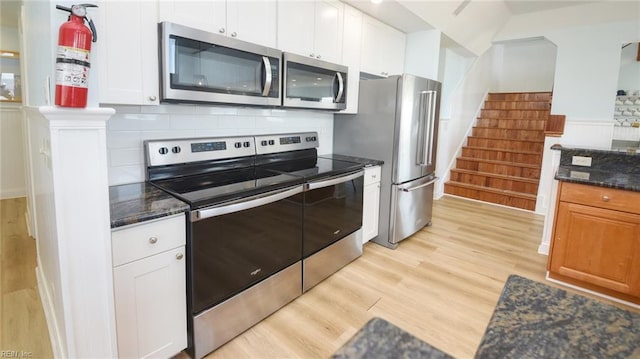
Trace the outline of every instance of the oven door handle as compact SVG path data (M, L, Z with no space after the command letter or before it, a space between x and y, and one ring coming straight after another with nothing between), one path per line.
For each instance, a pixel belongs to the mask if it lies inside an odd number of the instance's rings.
M353 173L349 175L341 176L334 177L323 181L315 182L311 182L305 185L305 191L313 190L316 189L326 187L345 182L355 179L364 175L364 171L360 169L360 171Z
M257 207L275 202L303 192L303 186L296 186L296 187L276 192L272 192L267 195L264 194L236 201L218 206L208 208L195 211L195 216L192 216L191 221L193 222L216 216L227 214Z

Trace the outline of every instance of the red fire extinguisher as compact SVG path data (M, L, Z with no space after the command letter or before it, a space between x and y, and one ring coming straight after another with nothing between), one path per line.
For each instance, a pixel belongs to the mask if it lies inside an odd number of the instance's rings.
M87 15L87 7L98 7L90 4L73 5L69 8L56 4L56 8L70 13L68 21L62 24L59 29L58 48L56 62L56 75L55 104L63 107L86 108L88 89L88 74L90 66L90 56L91 43L97 41L97 33L93 22ZM84 21L88 22L89 28L85 27Z

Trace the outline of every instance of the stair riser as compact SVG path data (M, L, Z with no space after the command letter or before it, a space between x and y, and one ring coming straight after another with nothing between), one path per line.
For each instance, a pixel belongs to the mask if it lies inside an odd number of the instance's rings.
M536 152L542 152L545 143L539 142L525 142L514 140L491 139L481 138L468 137L467 142L467 146L478 147L485 147L499 149L504 149L517 151Z
M487 98L487 100L492 101L551 101L551 93L490 93Z
M528 130L513 130L509 129L489 128L474 127L472 130L472 136L479 137L488 137L510 139L531 140L535 140L544 141L544 132L540 131Z
M545 128L546 120L528 119L489 119L481 118L477 120L477 127L486 127L506 129L536 130L543 131Z
M508 162L524 163L533 164L541 164L541 154L529 154L509 152L486 150L472 149L468 148L462 148L462 156L467 157Z
M548 110L492 110L482 109L480 118L486 118L507 119L511 118L516 119L547 119L549 115L550 111Z
M465 169L480 172L484 172L505 175L537 179L540 179L540 169L516 166L515 165L497 164L479 161L474 161L458 158L456 161L456 168Z
M534 102L526 102L504 101L486 101L483 109L492 110L550 110L550 104L548 101Z
M460 196L503 205L513 207L534 211L535 209L535 200L530 200L506 195L502 195L483 191L480 190L463 188L448 184L445 184L445 193L456 195Z
M460 173L451 171L451 181L459 182L492 188L536 195L538 188L538 183L525 182L500 178L498 178L476 174Z

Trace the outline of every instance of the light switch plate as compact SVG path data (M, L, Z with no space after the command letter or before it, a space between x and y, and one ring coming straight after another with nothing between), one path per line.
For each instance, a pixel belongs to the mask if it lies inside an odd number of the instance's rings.
M581 166L591 167L592 163L592 157L576 156L572 156L572 165Z
M590 174L586 172L574 171L570 171L570 178L572 178L584 180L589 180L590 176Z

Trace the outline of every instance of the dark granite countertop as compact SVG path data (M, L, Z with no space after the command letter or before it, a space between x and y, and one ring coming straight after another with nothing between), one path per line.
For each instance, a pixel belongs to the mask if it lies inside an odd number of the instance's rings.
M113 186L109 186L111 229L115 228L184 212L190 209L188 205L159 189L145 182Z
M560 165L556 174L555 179L562 181L635 191L640 191L640 154L623 152L612 150L576 148L564 147L559 145L555 145L551 148L561 151ZM572 164L572 160L573 156L591 157L591 166L577 166Z
M335 353L332 358L337 359L378 358L395 358L448 359L453 357L445 353L388 322L380 318L373 318L361 329L355 334L353 338Z
M318 157L346 161L354 162L363 164L365 167L372 166L380 166L384 164L384 161L378 160L359 157L350 156L338 154L327 154L325 155L318 155Z
M506 283L475 357L488 359L499 358L640 358L640 314L629 311L582 296L511 274Z

